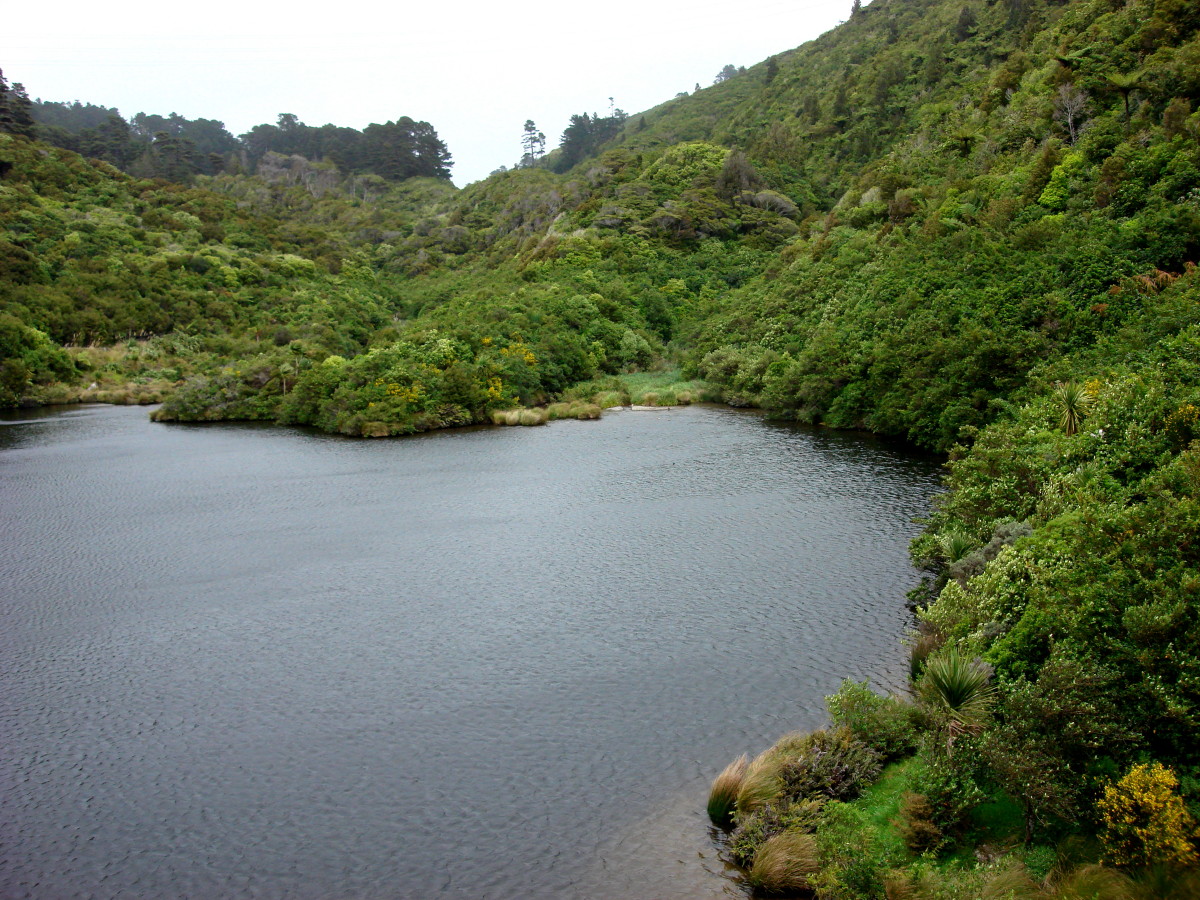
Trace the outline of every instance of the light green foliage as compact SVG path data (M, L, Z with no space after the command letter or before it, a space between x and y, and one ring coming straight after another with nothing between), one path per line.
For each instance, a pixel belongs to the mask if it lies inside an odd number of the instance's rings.
M885 761L905 756L916 747L915 707L894 696L880 696L870 689L868 682L857 682L847 678L836 693L825 698L833 725L849 729L855 738L880 753Z
M1085 171L1086 164L1082 154L1073 152L1066 155L1060 164L1054 168L1049 181L1039 198L1039 203L1051 211L1058 212L1066 208L1071 195L1072 181L1079 178Z

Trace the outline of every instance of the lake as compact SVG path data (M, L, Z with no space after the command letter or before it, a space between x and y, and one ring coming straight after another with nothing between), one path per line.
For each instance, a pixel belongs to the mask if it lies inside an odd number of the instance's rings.
M709 782L738 753L758 753L785 732L824 724L823 698L847 676L896 687L904 681L905 591L917 583L906 548L938 487L938 462L863 435L771 423L757 413L702 406L655 412L623 411L536 428L471 429L375 442L254 425L167 426L148 422L146 409L83 406L7 415L0 423L3 540L0 544L0 896L48 898L580 898L654 900L741 897L741 887L719 858L703 812Z

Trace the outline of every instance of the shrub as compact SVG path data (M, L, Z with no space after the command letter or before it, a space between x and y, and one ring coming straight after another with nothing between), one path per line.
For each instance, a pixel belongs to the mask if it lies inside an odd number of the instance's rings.
M781 766L779 775L785 796L796 799L820 797L839 800L849 799L861 793L862 788L876 779L882 768L882 754L853 737L849 729L837 729L833 731L814 731L808 749L798 757L786 760Z
M786 832L810 833L815 831L821 818L824 802L817 800L765 803L752 813L737 812L737 825L730 837L729 848L734 861L745 867L750 866L762 845L772 836Z
M850 804L832 802L827 805L815 835L819 850L821 870L813 879L818 896L832 900L864 899L881 900L885 895L885 880L891 871L904 862L906 855L902 846L891 838L890 831L873 820L873 812L856 803ZM887 893L888 897L904 897L903 893Z
M1177 791L1179 783L1173 771L1156 762L1136 765L1116 783L1106 786L1103 798L1097 803L1103 826L1102 839L1106 849L1106 860L1120 866L1143 866L1161 863L1176 865L1194 865L1200 862L1193 843L1199 836L1195 822Z
M769 801L815 799L846 799L857 795L863 787L877 777L882 767L882 755L855 738L847 728L820 730L809 734L795 733L787 735L753 761L747 770L737 801L739 810L748 812Z
M950 845L965 830L971 811L987 798L976 782L968 765L963 764L964 753L953 759L935 744L925 749L924 754L930 758L911 783L911 790L902 798L899 819L894 822L901 836L910 849L920 853L936 851Z
M906 792L901 801L900 818L896 823L896 827L909 849L918 854L937 850L943 842L942 829L936 824L933 805L925 794Z
M885 761L905 756L915 749L916 741L915 710L912 706L893 696L883 697L870 690L866 681L860 683L847 678L841 685L836 693L824 698L834 725L848 728L855 737L880 754Z

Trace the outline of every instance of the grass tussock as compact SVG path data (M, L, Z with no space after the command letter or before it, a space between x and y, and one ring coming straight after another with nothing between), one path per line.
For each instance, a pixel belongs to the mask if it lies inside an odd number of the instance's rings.
M742 779L736 802L738 810L743 814L751 813L781 793L782 783L779 774L782 759L806 746L807 734L797 732L786 735L769 748L758 755L749 765Z
M598 404L581 401L560 401L549 405L546 410L550 420L570 419L585 420L599 419L602 414L602 409Z
M548 409L534 407L505 410L497 410L490 413L493 425L516 426L533 426L546 424L552 417Z
M625 391L619 391L610 390L598 392L592 397L595 404L603 409L626 406L630 404L630 397Z
M810 834L783 832L768 839L757 852L748 874L748 880L755 889L770 894L783 894L808 890L812 876L819 871L819 854L815 838Z
M544 425L549 419L549 414L545 409L539 408L528 408L520 411L519 418L519 424L522 426L531 426Z
M749 763L748 758L744 753L722 770L714 780L710 789L707 806L707 812L712 823L721 829L727 829L733 824L733 817L737 807L737 800Z

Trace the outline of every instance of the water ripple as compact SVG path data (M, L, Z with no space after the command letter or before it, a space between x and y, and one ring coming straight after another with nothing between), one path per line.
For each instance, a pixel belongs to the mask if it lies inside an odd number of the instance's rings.
M6 757L0 773L0 894L7 897L717 898L738 894L709 837L701 808L709 778L736 754L760 749L784 731L821 724L824 697L846 675L890 684L900 677L908 541L938 484L935 465L865 437L769 424L758 415L697 407L652 415L629 412L537 429L470 430L394 441L364 442L253 426L165 427L147 423L143 409L85 408L0 422L4 541L0 546L0 726Z

